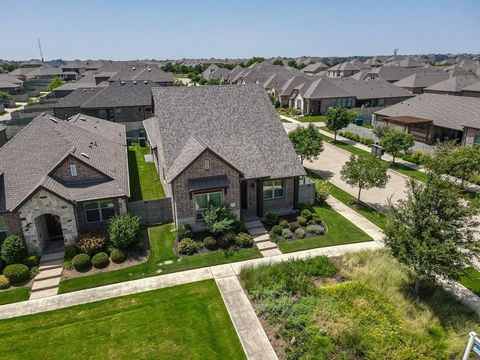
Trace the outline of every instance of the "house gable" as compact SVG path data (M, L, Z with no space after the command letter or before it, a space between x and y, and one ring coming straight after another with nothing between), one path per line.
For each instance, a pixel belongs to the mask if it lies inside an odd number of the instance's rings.
M71 155L68 155L49 175L54 179L64 184L73 184L93 182L97 183L110 180L108 176L91 166Z

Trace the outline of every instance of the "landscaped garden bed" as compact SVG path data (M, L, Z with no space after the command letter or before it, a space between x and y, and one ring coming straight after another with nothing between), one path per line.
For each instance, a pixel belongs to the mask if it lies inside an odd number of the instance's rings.
M244 269L240 276L241 280L266 331L280 359L312 358L317 359L459 359L463 353L469 332L480 325L479 317L439 285L427 281L421 284L419 296L415 297L413 291L414 278L411 272L399 263L385 250L345 254L342 258L331 259L322 257Z

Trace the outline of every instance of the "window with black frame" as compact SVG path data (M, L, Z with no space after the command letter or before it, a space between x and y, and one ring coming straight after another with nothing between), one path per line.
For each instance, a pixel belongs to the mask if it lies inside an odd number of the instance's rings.
M102 200L100 201L88 202L84 204L85 211L86 217L87 222L94 222L105 221L109 219L115 215L114 205L112 200Z

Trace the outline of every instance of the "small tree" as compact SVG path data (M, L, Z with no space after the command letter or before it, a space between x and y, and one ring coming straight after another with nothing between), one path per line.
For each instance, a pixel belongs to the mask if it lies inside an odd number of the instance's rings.
M53 91L56 88L64 84L64 80L63 82L62 79L58 77L56 77L49 83L48 87L49 91Z
M10 98L10 94L4 91L0 91L0 100L6 100Z
M335 107L329 109L326 115L327 120L326 125L329 130L334 131L334 143L337 139L337 132L345 127L359 115L356 112L347 110L347 109L340 107Z
M359 188L358 192L357 201L360 202L360 197L362 189L368 189L376 187L381 188L385 187L390 177L387 173L388 165L373 155L359 156L352 154L349 160L344 165L341 170L341 178L348 184Z
M306 127L299 126L294 130L289 133L289 137L293 145L295 150L299 156L303 166L303 162L305 159L309 161L316 159L323 150L323 140L317 128L314 125L310 124Z
M433 279L437 276L441 276L447 279L458 279L467 267L472 266L472 259L479 257L480 243L475 238L476 229L480 224L473 216L478 215L478 204L474 202L465 202L461 197L458 189L455 185L439 176L431 176L424 185L412 179L408 182L407 197L396 204L390 204L387 226L385 230L385 245L390 248L394 257L400 262L410 267L416 274L414 292L418 296L420 280L427 278Z
M282 60L281 59L277 59L275 60L274 60L272 64L274 65L278 65L283 66L284 64Z
M400 151L406 151L411 148L414 144L414 139L412 135L405 132L393 129L389 129L383 133L380 142L380 144L384 150L392 155L393 159L393 163L395 163L395 159Z
M4 240L1 245L0 254L0 258L7 264L21 263L27 254L26 246L22 238L16 235L8 235Z
M472 147L457 146L454 151L450 153L450 160L449 162L451 167L450 174L461 179L461 183L462 187L463 187L466 180L473 174L480 172L480 148L476 146Z
M209 204L208 208L203 215L203 218L209 231L215 235L219 235L224 233L227 231L232 229L235 219L231 213L229 205L225 203L218 205L213 205Z
M115 247L122 249L126 249L136 244L139 240L138 236L140 232L140 221L139 217L130 213L123 213L113 217L109 221L109 227L108 231L110 239Z

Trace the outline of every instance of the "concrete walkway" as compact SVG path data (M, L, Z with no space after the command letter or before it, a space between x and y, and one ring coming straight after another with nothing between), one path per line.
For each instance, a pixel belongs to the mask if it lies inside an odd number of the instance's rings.
M258 218L254 220L246 221L245 224L249 233L252 235L253 240L263 257L275 256L282 254L277 245L277 244L271 241L267 231L264 226Z
M64 252L58 252L60 253L47 254L42 256L39 266L40 273L34 278L34 280L31 291L30 300L43 298L57 295L63 267Z
M276 360L278 358L252 306L239 281L231 265L227 264L211 268L213 276L220 291L221 295L240 340L245 353L248 359Z

